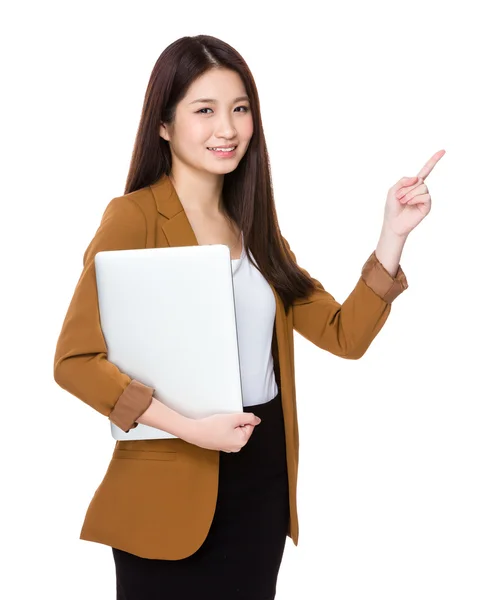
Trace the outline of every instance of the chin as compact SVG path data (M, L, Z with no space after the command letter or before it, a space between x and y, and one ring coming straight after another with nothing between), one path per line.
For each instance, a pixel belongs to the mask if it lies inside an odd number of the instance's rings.
M222 162L227 164L218 165L214 165L213 169L205 169L216 174L224 174L229 173L235 170L238 166L240 162L240 159L236 159L232 161L231 160L223 161Z

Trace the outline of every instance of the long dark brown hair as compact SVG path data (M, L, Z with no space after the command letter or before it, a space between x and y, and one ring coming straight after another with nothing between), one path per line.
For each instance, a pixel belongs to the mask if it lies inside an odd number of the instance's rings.
M250 100L251 112L253 119L253 132L247 151L234 171L224 175L222 194L224 210L243 232L245 248L251 250L257 266L265 278L272 284L283 301L286 312L296 299L307 297L315 290L315 282L297 266L283 243L276 212L271 179L269 158L263 130L258 93L252 74L241 55L231 46L215 37L206 35L184 36L168 46L159 57L152 71L145 96L124 193L129 193L152 184L164 174L169 175L172 167L170 145L159 135L160 122L171 124L174 120L177 104L185 95L192 82L208 70L217 68L233 70L240 75Z

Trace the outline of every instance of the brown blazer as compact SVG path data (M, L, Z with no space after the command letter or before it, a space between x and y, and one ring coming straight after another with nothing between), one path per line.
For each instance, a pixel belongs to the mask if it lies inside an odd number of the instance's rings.
M146 558L181 559L194 553L203 543L213 520L218 488L219 451L205 449L177 438L157 440L117 441L107 470L88 507L79 539L106 544ZM123 249L197 245L196 238L170 179L163 175L155 184L111 200L104 213L99 228L84 254L83 269L65 318L57 344L54 363L54 378L59 385L125 430L139 425L135 421L149 406L154 390L124 373L107 360L107 349L100 326L93 256L99 251ZM297 546L299 532L296 496L299 450L299 441L295 389L293 329L317 346L343 358L360 359L383 326L391 310L391 302L409 285L400 266L394 279L372 253L364 265L355 287L343 304L338 303L316 279L317 289L309 298L296 301L286 317L282 301L272 286L276 301L276 315L272 347L277 383L281 392L286 438L286 452L289 482L290 516L288 535ZM295 256L284 238L285 246L295 261Z

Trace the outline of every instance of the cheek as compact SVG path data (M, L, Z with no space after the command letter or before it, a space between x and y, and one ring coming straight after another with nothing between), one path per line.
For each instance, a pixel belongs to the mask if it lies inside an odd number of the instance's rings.
M190 127L186 130L183 142L184 147L190 149L199 150L205 145L207 141L211 136L211 132L209 131L209 127L204 124L196 122Z
M246 139L246 138L250 139L252 137L253 131L253 121L251 115L250 115L249 119L246 119L246 121L242 123L242 127L240 129L240 135L241 137Z

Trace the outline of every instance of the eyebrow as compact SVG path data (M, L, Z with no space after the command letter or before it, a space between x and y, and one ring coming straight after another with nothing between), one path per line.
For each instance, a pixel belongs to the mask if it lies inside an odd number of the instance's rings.
M196 103L215 103L219 102L215 99L209 98L199 98L189 103L189 105ZM233 100L233 104L234 103L241 101L250 101L249 97L246 95L238 97Z

